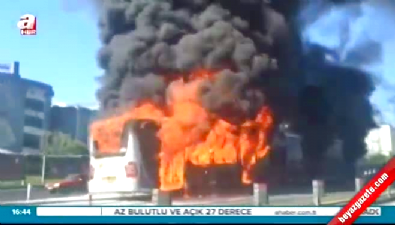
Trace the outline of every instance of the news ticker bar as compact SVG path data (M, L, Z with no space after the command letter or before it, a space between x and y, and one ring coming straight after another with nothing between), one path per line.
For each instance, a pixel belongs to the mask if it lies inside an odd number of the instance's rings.
M104 223L108 224L135 223L238 223L256 223L281 224L294 223L313 224L320 223L327 224L341 209L341 207L254 207L232 206L217 207L213 206L201 207L146 207L142 206L118 207L114 206L94 207L45 206L2 206L0 209L0 223L90 223ZM369 207L361 217L357 219L357 223L375 224L384 223L391 224L395 224L395 207L391 206L382 206L380 207Z
M36 216L335 216L340 211L341 207L37 207L36 212ZM381 207L371 207L367 209L363 216L381 216Z

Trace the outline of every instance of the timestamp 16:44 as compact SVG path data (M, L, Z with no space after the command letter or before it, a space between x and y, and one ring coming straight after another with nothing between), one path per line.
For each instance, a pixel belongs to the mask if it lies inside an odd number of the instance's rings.
M12 214L15 215L31 215L31 213L30 209L12 209Z

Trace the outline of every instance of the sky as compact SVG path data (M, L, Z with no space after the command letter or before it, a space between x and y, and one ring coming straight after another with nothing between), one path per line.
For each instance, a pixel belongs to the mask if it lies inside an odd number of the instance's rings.
M100 48L100 44L96 23L97 20L92 12L84 9L83 0L3 0L1 3L0 24L0 28L2 35L0 35L0 63L10 63L14 61L20 61L20 73L22 77L39 81L52 85L55 93L53 101L55 102L71 104L81 104L86 106L93 107L97 105L95 95L98 84L95 79L101 74L96 61L96 52ZM37 17L37 36L21 36L17 27L17 23L20 17L25 14L31 14Z
M0 25L2 35L0 35L0 63L7 63L15 61L20 61L20 72L22 77L47 83L53 86L55 94L54 103L78 104L93 107L98 105L94 94L98 86L95 78L103 72L97 67L96 54L101 45L98 38L97 19L87 0L4 0L1 2ZM387 38L384 48L384 57L382 63L378 65L380 74L389 82L395 84L395 76L391 75L395 68L395 40L393 35L384 35L389 30L384 26L386 17L382 20L370 20L370 17L366 17L368 22L360 23L369 29L375 28L374 32L379 38L383 37ZM387 102L392 94L388 89L378 88L371 101L379 107L387 121L395 124L394 107ZM21 36L17 27L18 19L25 14L31 14L37 16L37 36ZM320 35L321 31L327 33L334 30L319 21L313 33L316 41L322 44L328 43L331 38L336 39L336 32L331 32L332 36ZM323 20L336 25L330 16L323 15Z
M366 0L361 7L361 15L357 17L352 17L352 11L355 10L355 5L351 4L332 7L320 14L319 18L317 19L304 30L304 37L312 42L318 43L327 47L336 49L340 44L343 29L345 24L348 23L350 33L346 47L343 53L347 53L348 49L358 48L361 44L366 43L367 38L373 40L381 44L382 50L381 55L376 56L381 60L372 65L366 66L359 68L368 72L373 76L385 82L376 85L376 90L371 97L371 101L381 113L385 123L389 123L395 125L395 104L390 104L389 100L395 96L395 78L394 74L395 68L395 29L385 25L390 24L395 20L395 7L394 0ZM320 6L321 0L309 0L310 4L305 9L305 13L301 13L302 19L307 19L309 10L313 10ZM369 51L364 53L371 54Z

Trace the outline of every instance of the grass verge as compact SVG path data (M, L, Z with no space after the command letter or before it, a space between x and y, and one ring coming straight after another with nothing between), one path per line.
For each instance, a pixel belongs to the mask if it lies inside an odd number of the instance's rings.
M30 183L31 185L41 187L39 186L43 187L44 185L41 181L41 176L27 176L26 175L25 180L14 180L0 181L0 190L15 189L26 188L26 185ZM50 183L58 181L62 179L47 179L46 178L45 183Z

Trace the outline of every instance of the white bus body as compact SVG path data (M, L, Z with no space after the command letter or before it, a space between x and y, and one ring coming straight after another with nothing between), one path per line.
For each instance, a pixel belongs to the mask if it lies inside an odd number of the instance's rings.
M128 126L124 132L122 140L122 146L117 153L109 154L100 154L92 137L90 139L90 179L88 182L88 191L90 194L109 193L123 193L150 192L155 186L154 178L149 176L146 169L148 165L144 165L141 152L141 143L134 130L131 126Z

